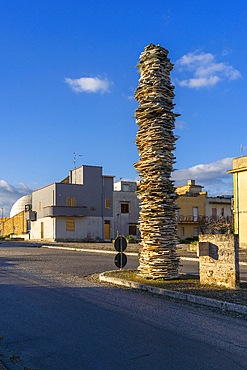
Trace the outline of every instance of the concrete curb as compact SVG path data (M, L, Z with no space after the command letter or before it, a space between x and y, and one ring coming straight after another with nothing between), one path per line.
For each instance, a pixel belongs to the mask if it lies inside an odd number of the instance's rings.
M100 250L94 249L78 248L66 247L62 247L50 246L42 245L41 248L55 249L59 249L73 251L95 253L112 254L116 255L117 251ZM123 252L127 255L138 256L138 253L132 252Z
M117 253L116 251L102 250L98 249L82 248L64 247L58 246L42 245L41 248L56 249L66 250L73 251L86 252L111 254L115 254ZM192 261L199 262L199 258L193 257L180 257L181 260L188 261ZM127 251L123 252L127 255L132 256L138 256L138 253L136 252L125 252ZM241 262L238 264L247 266L247 262Z
M226 302L204 297L198 296L193 295L185 293L168 290L144 284L140 284L135 282L125 280L118 278L111 277L104 275L108 272L104 272L99 275L99 280L103 282L107 282L113 284L127 287L145 291L156 294L172 298L186 301L198 304L216 308L223 310L221 311L226 311L238 313L247 315L247 306L240 305L232 303Z

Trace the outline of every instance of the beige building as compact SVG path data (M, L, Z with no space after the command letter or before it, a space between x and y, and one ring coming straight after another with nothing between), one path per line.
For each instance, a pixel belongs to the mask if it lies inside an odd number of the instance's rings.
M188 180L186 185L177 187L176 192L179 196L176 202L179 208L177 213L178 221L178 238L183 239L197 237L199 234L204 232L205 222L209 223L214 222L222 221L230 223L232 222L232 203L231 196L224 196L208 197L206 192L202 191L203 186L199 185L196 185L195 180Z
M178 222L178 228L177 233L179 239L183 239L190 238L198 236L199 232L199 223L201 219L205 216L206 204L207 193L202 191L203 186L195 184L195 180L188 180L187 184L183 186L179 186L176 188L176 192L179 196L176 202L179 208L177 212Z
M247 248L247 156L237 158L233 159L232 166L232 170L228 171L228 172L233 174L234 198L234 233L239 235L239 244L240 248Z

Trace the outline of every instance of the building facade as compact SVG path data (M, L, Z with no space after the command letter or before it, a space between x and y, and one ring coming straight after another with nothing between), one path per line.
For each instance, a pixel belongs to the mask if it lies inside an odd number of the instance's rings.
M196 185L195 180L188 180L186 185L177 187L176 191L178 195L178 198L176 202L178 206L178 229L177 233L179 239L184 240L182 239L197 237L200 233L204 233L208 225L221 222L224 223L231 224L233 219L232 210L232 196L224 196L208 197L207 192L202 191L203 186L199 185Z
M102 175L102 167L94 166L82 166L71 171L68 177L60 183L54 183L38 190L34 191L32 195L32 210L29 214L29 218L31 223L30 239L58 241L110 241L113 237L113 176L106 176Z
M24 204L25 208L22 212L26 218L27 222L17 215L7 220L2 220L0 228L0 235L19 234L23 233L23 237L28 237L33 240L64 241L110 241L119 235L140 237L139 224L140 203L136 192L138 184L135 182L119 180L113 184L113 176L102 176L102 167L94 166L82 166L69 172L69 176L59 183L54 183L33 192L31 198L32 204ZM227 196L208 197L206 192L202 191L203 186L195 184L195 180L188 180L187 184L176 188L178 197L176 201L178 207L177 212L178 227L177 231L178 239L183 240L189 238L197 237L199 233L203 233L203 226L205 221L214 221L223 220L232 221L232 198ZM242 245L247 245L247 233L244 228L247 203L243 203L244 199L244 192L239 193L239 189L243 187L247 180L247 165L244 179L244 169L235 173L235 216L235 230L239 229L238 225L241 224L242 230L241 239ZM18 219L18 225L22 225L22 231L17 224Z
M187 184L176 188L176 192L178 196L176 203L178 206L177 216L178 224L177 234L179 239L183 239L196 237L199 235L200 227L200 222L205 215L206 205L207 193L202 191L203 186L195 184L195 180L188 180Z
M247 226L246 228L247 222L247 156L242 156L244 157L234 158L232 162L232 170L228 171L228 172L233 174L234 199L233 211L234 213L234 233L239 235L239 247L247 249Z
M113 204L114 202L114 237L121 235L127 236L131 235L135 237L139 237L140 235L138 225L140 209L139 201L136 194L137 186L137 182L124 181L120 180L120 181L114 183Z

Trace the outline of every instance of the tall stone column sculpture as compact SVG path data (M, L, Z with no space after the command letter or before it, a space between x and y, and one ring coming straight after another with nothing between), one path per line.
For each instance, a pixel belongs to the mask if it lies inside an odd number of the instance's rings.
M135 112L136 123L140 126L136 138L136 143L139 153L139 160L134 166L139 173L141 180L138 189L138 196L141 203L140 222L141 242L142 248L140 254L138 271L141 276L153 279L160 278L173 278L178 275L179 259L176 253L177 233L176 206L175 201L176 197L175 190L171 175L175 158L172 152L175 148L175 137L173 132L175 125L175 117L180 115L172 112L173 107L174 89L170 80L170 73L173 67L168 57L168 51L159 45L149 44L140 55L139 69L140 73L139 84L134 95L140 105Z

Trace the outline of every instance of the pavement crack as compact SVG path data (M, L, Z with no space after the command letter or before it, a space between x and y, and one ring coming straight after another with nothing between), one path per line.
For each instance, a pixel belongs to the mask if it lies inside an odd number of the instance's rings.
M142 354L144 355L140 355L129 359L129 361L137 360L145 357L149 357L151 355L149 354Z

